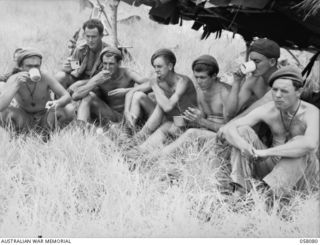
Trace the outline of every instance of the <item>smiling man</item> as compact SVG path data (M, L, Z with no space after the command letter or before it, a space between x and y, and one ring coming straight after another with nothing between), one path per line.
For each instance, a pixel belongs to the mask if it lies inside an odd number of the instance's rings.
M81 80L83 85L91 77L101 70L102 66L99 57L101 50L108 45L102 41L103 35L104 27L101 21L97 19L90 19L84 23L82 28L84 33L83 34L86 43L80 45L76 47L71 56L64 62L62 71L58 72L56 75L56 79L62 84L64 88L69 88L70 84L71 85L77 81Z
M0 95L0 124L3 126L12 124L11 125L18 130L28 130L32 128L40 127L40 129L49 128L57 127L56 122L62 123L68 120L72 120L72 112L69 113L65 106L72 100L68 92L53 78L46 73L41 71L42 55L38 50L30 48L25 49L20 49L16 55L16 69L15 74L11 75L2 88ZM51 100L50 91L53 91L58 99L53 101ZM37 74L37 80L33 79L31 69ZM15 99L17 106L10 106L10 102Z
M301 72L296 68L290 66L279 69L269 78L269 85L272 93L273 101L259 107L252 111L247 115L230 123L229 127L225 134L225 138L233 147L231 155L231 164L232 168L231 177L235 186L249 190L250 188L250 179L254 178L262 180L263 187L269 188L278 196L289 193L291 189L317 188L319 180L319 161L316 155L319 144L319 111L315 106L300 100L303 84L303 80L301 76ZM268 149L260 140L251 127L260 122L264 122L270 127L273 138L273 145Z

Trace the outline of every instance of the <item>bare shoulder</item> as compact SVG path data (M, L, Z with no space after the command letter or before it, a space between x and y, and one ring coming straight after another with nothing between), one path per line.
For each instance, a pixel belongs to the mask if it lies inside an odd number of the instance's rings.
M305 110L307 114L314 116L315 116L319 115L320 111L317 107L312 104L309 103L304 101L301 101L301 107Z
M54 77L47 73L48 72L41 71L41 82L47 83L51 83L56 81Z

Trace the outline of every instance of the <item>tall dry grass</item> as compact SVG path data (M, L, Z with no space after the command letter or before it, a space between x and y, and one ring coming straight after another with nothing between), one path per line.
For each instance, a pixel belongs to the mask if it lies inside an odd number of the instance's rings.
M319 193L310 193L304 196L296 194L288 205L280 210L278 200L270 211L266 211L263 197L254 191L245 198L239 200L221 194L218 190L226 175L225 170L220 163L225 161L214 150L214 143L191 139L176 155L156 157L157 153L140 155L134 160L140 167L140 171L128 172L129 162L125 154L131 142L116 128L101 135L97 134L94 129L85 129L75 126L53 134L48 142L44 142L40 136L33 135L17 137L0 128L0 237L34 237L40 235L44 237L315 237L319 236ZM1 46L0 71L4 70L9 66L13 50L20 46L37 46L45 53L44 68L53 74L59 67L59 63L66 54L66 43L73 33L88 16L88 11L79 13L76 1L4 1L0 2L0 12L2 19L0 26ZM190 66L193 59L199 55L209 53L217 57L223 74L231 67L230 63L242 57L238 54L244 51L244 45L239 38L232 40L227 32L219 41L212 38L200 42L200 33L190 30L188 24L182 28L175 26L160 26L143 18L141 22L128 26L123 25L119 26L120 39L123 45L133 46L130 50L135 60L125 64L137 70L144 76L152 72L149 59L154 50L163 47L173 48L178 58L177 71L191 75ZM128 14L130 10L128 6L120 5L120 14ZM135 13L147 14L145 10L134 9Z

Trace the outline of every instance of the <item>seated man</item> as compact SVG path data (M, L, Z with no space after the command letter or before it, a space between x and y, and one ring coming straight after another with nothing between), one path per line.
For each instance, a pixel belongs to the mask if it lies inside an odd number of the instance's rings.
M81 100L81 101L78 111L78 119L87 122L91 121L91 116L99 119L99 122L110 122L108 121L117 122L121 121L124 108L125 98L126 93L133 87L135 83L139 84L146 81L142 79L136 74L126 68L120 67L122 58L121 52L117 48L107 47L101 51L100 57L103 67L101 71L90 79L87 83L76 87L75 91L73 92L72 97L75 100Z
M253 41L249 48L249 58L255 63L256 69L253 71L251 76L247 76L241 72L240 67L237 72L234 73L234 81L231 89L230 96L226 105L226 109L230 117L234 117L236 115L255 101L263 97L267 93L269 89L268 84L268 80L271 75L277 70L277 60L280 56L280 48L278 44L271 40L265 38Z
M17 58L16 60L18 69L15 74L11 75L3 87L0 94L0 123L3 125L13 124L14 127L19 130L26 130L39 126L41 129L46 128L53 128L57 119L61 123L67 120L71 120L73 116L68 113L64 107L71 101L71 98L67 91L53 78L44 72L40 70L42 59L42 54L36 50L28 48L29 49L21 49L17 54ZM32 68L37 74L37 80L30 76L29 72ZM59 99L51 101L50 94L50 89ZM9 106L13 98L16 99L17 107Z
M173 116L177 116L182 115L183 112L190 107L195 107L197 103L196 92L195 88L190 78L184 75L176 73L174 69L176 62L176 58L172 51L165 49L161 49L152 54L151 61L156 73L156 78L151 80L150 85L155 95L156 105L151 115L142 129L138 134L137 137L144 136L153 132L154 132L139 148L143 150L146 150L162 143L168 134L176 134L180 129L173 124Z
M221 82L217 75L219 71L218 63L215 58L209 55L202 55L192 63L192 68L197 86L198 108L188 108L184 113L185 119L191 123L194 128L190 128L175 141L164 148L161 152L163 154L169 154L178 148L189 139L196 139L200 137L206 139L210 139L215 137L216 133L222 125L224 125L229 119L225 111L225 104L228 98L230 86Z
M303 85L303 81L300 71L292 66L279 69L269 78L269 84L272 88L272 93L273 101L267 103L255 109L245 116L231 122L224 136L233 147L231 154L231 178L235 186L241 189L250 190L250 178L263 179L262 186L269 188L279 197L288 193L294 188L299 189L303 189L307 184L310 188L318 186L319 170L319 163L315 153L317 151L319 142L319 110L314 106L306 102L300 100ZM262 121L270 127L273 138L273 145L268 149L260 140L251 127Z
M83 24L83 28L85 40L85 43L76 47L71 56L64 62L62 71L58 72L55 77L63 87L67 89L71 85L77 81L84 80L82 84L84 84L86 81L100 70L102 66L99 57L100 51L108 45L102 41L104 27L101 21L97 19L90 19Z

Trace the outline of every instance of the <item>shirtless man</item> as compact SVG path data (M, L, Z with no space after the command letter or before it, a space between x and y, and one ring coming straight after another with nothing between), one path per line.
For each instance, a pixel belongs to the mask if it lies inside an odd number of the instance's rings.
M78 111L78 119L87 122L91 122L91 116L105 122L118 122L122 120L126 93L133 87L135 83L141 84L146 81L140 78L136 73L120 66L122 58L121 52L117 48L107 47L101 51L100 57L103 67L101 71L90 79L87 83L76 87L75 91L73 92L72 97L75 100L81 100L81 101Z
M277 60L280 56L280 48L278 44L271 40L263 38L255 40L250 46L249 49L249 58L255 63L256 69L253 71L251 76L247 76L243 74L239 68L237 72L234 73L234 81L231 89L230 96L226 105L226 109L230 117L234 117L246 107L253 103L255 101L261 98L269 91L268 80L271 75L277 70Z
M26 130L37 127L44 128L53 128L57 119L59 123L72 119L72 115L70 115L65 107L71 100L71 98L67 91L54 79L44 72L40 70L42 59L42 54L37 50L29 48L27 49L21 49L17 54L16 58L18 72L10 76L7 82L3 87L0 94L0 121L2 125L13 124L14 127L19 130ZM32 69L38 71L40 75L39 81L32 81L28 72ZM51 101L50 94L50 90L54 92L54 93L59 99ZM17 107L8 106L14 98L17 103Z
M225 104L228 98L230 87L226 84L221 82L217 76L219 72L218 64L215 58L209 55L202 55L193 62L192 67L196 83L196 87L198 100L198 108L189 108L184 112L185 120L189 121L194 128L190 128L172 143L165 147L161 152L161 154L169 154L179 148L189 139L196 139L200 137L206 139L210 139L214 138L219 128L227 122L229 118L225 111Z
M77 85L84 84L87 82L89 78L96 74L102 67L99 57L100 51L108 45L102 41L104 27L101 21L97 19L90 19L84 23L82 28L84 32L85 43L80 45L76 47L71 56L64 62L62 71L58 72L55 77L63 87L67 89L71 85L77 81L81 80L83 82Z
M254 110L247 115L230 123L228 130L224 135L226 139L233 147L231 155L231 164L232 168L231 177L234 185L241 189L250 190L250 178L254 178L262 180L262 186L269 188L273 191L276 196L286 195L292 188L303 189L307 184L309 188L318 187L319 171L319 163L315 153L318 149L319 141L319 110L314 106L306 102L300 100L303 85L303 81L300 71L292 66L281 68L272 75L269 80L269 84L272 89L272 93L273 101L259 107ZM265 122L270 128L273 136L273 144L269 149L263 144L251 128L252 126L261 121Z
M176 58L172 51L165 49L161 49L152 54L151 61L156 73L156 78L151 80L150 85L155 95L156 103L154 110L144 126L138 134L137 137L144 136L153 133L140 147L140 149L145 150L152 148L154 146L161 144L165 139L168 134L176 134L180 129L173 124L173 116L183 115L181 114L190 107L195 107L197 103L196 91L191 79L184 75L176 73L174 69Z

